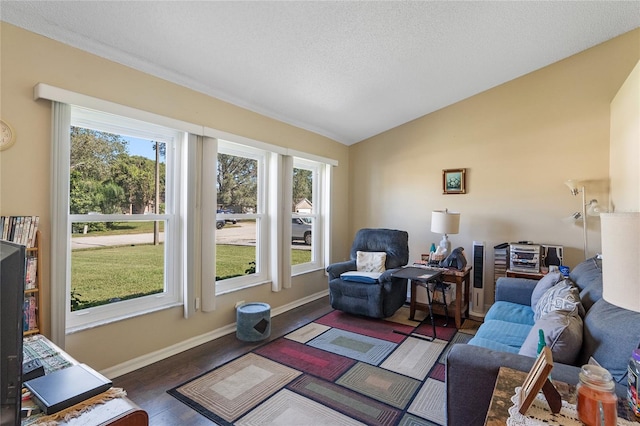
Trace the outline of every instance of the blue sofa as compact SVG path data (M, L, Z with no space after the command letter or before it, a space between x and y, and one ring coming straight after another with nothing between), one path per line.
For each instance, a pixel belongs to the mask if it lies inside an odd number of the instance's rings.
M532 330L537 335L537 327L531 302L531 298L539 282L535 280L503 277L496 282L495 304L489 310L475 337L467 344L455 344L447 355L446 372L446 409L448 425L483 425L490 403L499 368L503 366L527 372L535 360L535 355L521 355L521 350ZM626 373L629 357L634 349L640 347L640 314L610 304L602 298L602 261L594 257L586 260L575 267L568 277L579 290L579 318L574 320L582 325L582 336L576 336L575 331L569 341L578 337L578 348L571 348L565 343L560 352L572 352L568 357L572 362L558 362L554 353L554 367L552 373L554 379L573 384L577 384L580 368L592 357L612 374L616 382L616 392L619 397L625 397L627 381ZM555 340L546 344L555 345Z

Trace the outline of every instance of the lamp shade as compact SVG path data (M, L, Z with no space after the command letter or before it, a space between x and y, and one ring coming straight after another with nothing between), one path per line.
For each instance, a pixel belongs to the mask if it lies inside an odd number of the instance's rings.
M603 297L608 303L640 313L640 212L631 212L627 213L601 213L601 223L603 283Z
M580 192L579 191L576 180L570 179L564 182L569 188L571 192L572 195L576 195Z
M431 225L431 232L442 234L457 234L459 230L460 213L454 212L450 212L447 210L437 210L432 212Z
M607 210L600 205L596 199L592 199L589 203L587 209L587 214L590 216L598 216L602 214L607 212Z

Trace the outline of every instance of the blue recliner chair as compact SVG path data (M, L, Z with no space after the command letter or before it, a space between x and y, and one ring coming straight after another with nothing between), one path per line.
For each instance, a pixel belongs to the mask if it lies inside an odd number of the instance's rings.
M394 270L407 264L409 258L408 233L404 231L387 229L364 229L358 230L351 248L349 261L335 263L327 267L329 278L330 301L333 308L348 313L377 318L385 318L391 316L407 301L407 280L390 277ZM373 282L359 282L343 280L340 275L346 272L357 270L356 260L358 251L365 252L386 252L385 271Z

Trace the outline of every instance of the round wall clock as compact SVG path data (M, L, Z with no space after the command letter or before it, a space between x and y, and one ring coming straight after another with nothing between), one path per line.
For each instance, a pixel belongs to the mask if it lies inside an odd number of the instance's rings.
M0 120L0 150L6 149L13 145L16 139L15 132L11 126L3 120Z

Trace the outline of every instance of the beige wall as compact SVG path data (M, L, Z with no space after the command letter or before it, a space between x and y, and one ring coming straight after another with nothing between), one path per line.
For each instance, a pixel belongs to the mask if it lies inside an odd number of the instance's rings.
M582 227L560 220L580 208L580 199L571 196L562 182L568 178L587 180L587 194L607 204L609 168L609 105L640 57L640 29L570 58L500 86L348 148L327 138L290 126L6 24L1 23L0 116L14 126L19 137L16 145L0 153L0 215L41 215L44 247L41 257L43 267L43 316L48 317L50 218L50 102L32 100L33 85L41 82L152 112L338 160L332 187L332 259L347 259L353 233L361 227L383 226L409 230L412 259L417 257L441 237L429 231L431 210L446 208L462 212L460 233L450 237L454 246L463 246L469 254L473 240L485 241L489 248L502 241L527 240L565 245L567 263L572 266L582 259ZM68 336L67 348L73 356L102 370L206 334L234 322L233 304L238 300L266 300L276 309L326 289L326 277L320 272L294 278L293 289L275 294L266 285L217 298L218 310L185 320L180 309L171 309ZM468 195L441 195L441 170L448 168L467 168ZM590 221L590 252L599 251L599 220ZM492 249L488 250L486 277L491 278ZM485 302L493 301L493 287L487 286Z
M611 205L615 211L640 211L640 77L640 63L639 61L611 103L611 131L610 164Z
M260 115L81 51L2 22L0 27L1 69L0 116L15 128L18 138L14 146L0 153L0 215L40 215L42 236L42 316L49 318L50 238L50 178L51 102L33 100L33 86L40 82L147 111L274 144L338 160L340 165L335 168L331 201L334 217L347 218L348 148L334 141ZM198 313L187 321L183 317L181 308L170 309L67 336L66 349L76 358L102 370L211 332L235 321L235 301L268 301L274 310L327 289L327 278L320 272L294 277L292 289L273 294L267 284L217 298L217 311L209 313ZM332 248L338 258L344 257L350 244L346 221L337 220L332 231ZM50 333L49 325L44 325L44 334Z
M596 198L604 204L608 203L610 103L640 57L640 29L598 46L352 146L350 151L351 231L367 226L379 226L403 229L409 231L411 259L416 259L442 237L430 232L430 211L447 208L461 213L460 233L449 237L453 247L463 246L469 259L473 241L484 241L487 246L487 267L485 271L485 304L493 302L493 246L503 242L524 240L565 246L565 264L574 266L583 259L582 224L565 223L562 219L581 208L581 198L571 196L563 182L569 178L585 180L588 199ZM464 195L442 195L442 169L466 168L468 193ZM600 251L599 218L589 219L589 251L591 255ZM637 155L631 165L637 170L639 163Z

